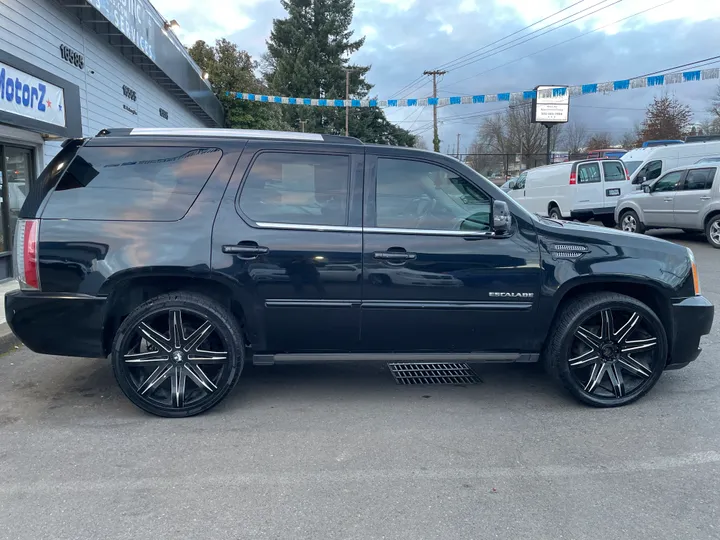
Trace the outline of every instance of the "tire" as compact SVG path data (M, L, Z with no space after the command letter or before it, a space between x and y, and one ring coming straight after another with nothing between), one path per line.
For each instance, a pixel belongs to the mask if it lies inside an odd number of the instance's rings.
M553 205L549 207L548 212L548 217L552 219L558 220L562 220L563 218L560 211L558 207L554 205Z
M551 331L545 351L544 363L551 376L561 383L579 402L596 407L615 407L625 405L635 401L652 389L663 372L667 358L667 337L664 327L655 313L643 303L631 297L615 293L593 293L575 298L559 313ZM614 336L605 340L606 335ZM609 311L613 316L607 317Z
M618 225L621 230L628 232L633 232L639 234L643 234L646 230L645 226L640 220L637 214L634 210L624 210L620 216L620 221Z
M716 215L711 217L706 226L705 232L708 242L711 246L715 248L720 249L720 215Z
M173 418L191 416L206 412L224 399L236 384L244 366L245 349L242 331L235 317L218 303L200 294L179 292L158 296L138 306L121 324L113 340L111 358L114 375L122 391L136 406L154 415ZM178 333L172 332L173 322L177 323Z

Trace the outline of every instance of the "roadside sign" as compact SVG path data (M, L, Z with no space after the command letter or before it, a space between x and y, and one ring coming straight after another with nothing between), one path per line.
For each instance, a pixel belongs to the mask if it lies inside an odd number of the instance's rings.
M567 86L539 86L535 88L536 96L532 101L532 122L547 124L564 123L568 122L569 108L569 94Z

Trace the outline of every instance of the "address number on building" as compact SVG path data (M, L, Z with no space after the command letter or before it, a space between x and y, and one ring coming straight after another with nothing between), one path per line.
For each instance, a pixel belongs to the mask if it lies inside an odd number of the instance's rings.
M137 101L137 96L136 91L126 85L123 85L122 88L124 96L133 101Z
M60 51L62 59L73 65L79 69L84 69L84 56L71 48L61 43L60 47Z

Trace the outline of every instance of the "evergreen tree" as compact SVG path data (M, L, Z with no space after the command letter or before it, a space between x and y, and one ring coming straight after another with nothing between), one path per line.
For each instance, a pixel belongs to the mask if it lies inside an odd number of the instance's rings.
M265 75L272 94L293 97L314 97L332 99L344 99L346 95L346 70L350 70L349 94L351 98L362 99L368 96L373 86L364 79L371 67L350 64L348 58L362 47L365 38L353 40L353 32L350 28L354 5L353 0L280 0L288 14L287 18L274 20L271 35L267 42L268 50ZM351 108L350 113L350 134L366 142L410 146L414 144L415 137L387 120L382 110L375 108ZM330 107L283 106L284 121L297 129L302 120L305 124L305 130L318 133L345 134L345 108Z
M208 73L211 86L215 94L223 105L225 113L225 127L231 128L288 130L288 126L284 123L279 106L271 104L250 102L236 99L232 95L227 97L226 92L244 92L267 93L267 88L254 74L257 65L246 51L242 51L234 44L225 39L219 39L214 48L201 40L188 49L189 54L202 70Z

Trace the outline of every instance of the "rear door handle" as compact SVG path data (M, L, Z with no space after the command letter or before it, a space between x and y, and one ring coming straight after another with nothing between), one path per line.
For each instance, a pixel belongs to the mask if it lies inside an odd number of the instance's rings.
M701 200L709 200L712 198L709 196L704 196L699 199Z
M673 200L673 198L666 198L665 197L664 202L672 202Z
M253 259L260 255L269 253L269 248L263 246L259 246L256 242L244 241L234 245L222 245L222 252L227 254L236 255L240 258L248 260Z
M374 252L373 256L375 259L395 261L412 260L417 258L416 254L412 253L402 252Z

